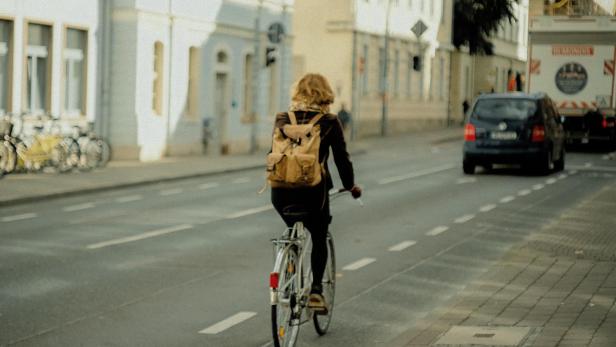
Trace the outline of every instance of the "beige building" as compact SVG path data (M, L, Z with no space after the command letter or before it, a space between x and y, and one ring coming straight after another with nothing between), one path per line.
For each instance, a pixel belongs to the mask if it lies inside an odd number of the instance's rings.
M463 121L463 109L462 104L465 99L471 104L473 99L479 94L493 92L507 92L511 77L516 81L515 89L524 90L525 75L527 55L528 35L528 0L523 0L518 3L514 3L514 11L517 21L511 23L507 20L503 21L497 33L491 40L494 45L494 55L488 56L470 56L466 48L462 47L460 51L453 53L450 96L451 106L451 120L456 123Z
M612 0L530 0L529 6L530 16L551 15L609 15L613 16L616 12L616 1Z
M359 136L380 134L384 129L386 133L394 133L445 125L449 116L450 65L453 48L451 44L452 0L433 1L421 0L339 0L334 2L326 0L296 0L293 29L295 36L293 43L294 74L295 80L307 72L320 72L329 79L336 94L337 99L332 111L337 111L344 102L353 114L353 134ZM419 22L423 23L424 30L419 39L410 29ZM386 95L386 117L383 116L383 91ZM385 37L389 38L385 52ZM387 80L384 72L387 68Z

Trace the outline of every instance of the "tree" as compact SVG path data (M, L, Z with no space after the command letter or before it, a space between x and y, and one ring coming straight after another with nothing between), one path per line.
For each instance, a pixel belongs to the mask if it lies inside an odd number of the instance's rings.
M493 34L497 32L499 26L503 20L517 21L513 12L513 2L517 2L520 0L454 0L453 44L458 49L462 46L467 45L471 55L484 54L489 55L493 55L493 44L489 41L489 37Z

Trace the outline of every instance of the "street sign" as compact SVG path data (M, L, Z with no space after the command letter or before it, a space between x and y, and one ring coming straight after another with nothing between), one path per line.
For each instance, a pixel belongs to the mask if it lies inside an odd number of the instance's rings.
M268 28L267 34L268 38L271 43L277 44L281 42L284 34L285 34L283 24L279 22L276 22L271 24Z
M418 37L416 38L420 38L423 34L428 28L424 22L420 19L419 19L411 29L411 31Z

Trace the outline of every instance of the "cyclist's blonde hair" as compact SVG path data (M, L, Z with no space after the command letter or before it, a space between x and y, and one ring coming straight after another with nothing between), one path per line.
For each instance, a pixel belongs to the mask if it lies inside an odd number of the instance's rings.
M334 93L329 83L325 77L320 74L312 73L308 73L295 83L291 97L292 103L300 108L318 107L324 112L329 112L329 107L334 101Z

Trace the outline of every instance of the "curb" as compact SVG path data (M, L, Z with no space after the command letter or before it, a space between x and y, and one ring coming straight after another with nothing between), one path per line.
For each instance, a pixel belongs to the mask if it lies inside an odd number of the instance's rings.
M169 177L163 177L147 179L141 181L109 184L88 188L84 188L35 196L31 196L9 200L0 200L0 207L12 206L45 200L50 200L80 195L84 194L95 193L108 190L117 190L136 187L183 180L224 174L228 174L264 168L264 164L260 164L230 169L223 169L211 171L194 173ZM368 152L364 149L359 149L349 153L353 156L365 155Z

